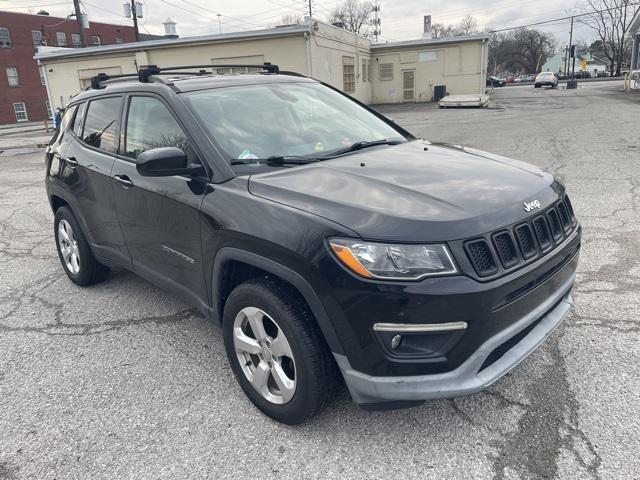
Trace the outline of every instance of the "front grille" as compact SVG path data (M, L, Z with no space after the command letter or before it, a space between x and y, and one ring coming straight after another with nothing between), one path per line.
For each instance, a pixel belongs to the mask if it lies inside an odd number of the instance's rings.
M530 226L527 224L516 226L515 230L518 241L523 257L527 259L534 257L537 253L536 245L535 245L533 237Z
M483 276L491 275L497 272L497 267L487 242L483 239L478 239L466 243L465 246L467 253L478 275Z
M538 244L543 251L548 250L552 245L552 240L546 220L542 216L538 216L533 220L532 224Z
M516 248L512 238L508 231L504 231L494 235L493 240L494 246L502 264L506 269L518 263L518 256Z
M527 220L519 223L512 227L504 228L471 240L461 242L471 265L479 277L486 277L496 275L502 271L506 273L549 253L557 246L576 228L577 224L571 204L566 194L563 199Z

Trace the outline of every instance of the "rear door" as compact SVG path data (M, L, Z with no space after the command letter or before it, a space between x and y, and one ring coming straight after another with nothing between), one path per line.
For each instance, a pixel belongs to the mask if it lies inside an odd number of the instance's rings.
M119 142L123 97L118 95L98 98L79 104L73 122L72 129L68 129L64 148L59 149L60 162L63 169L61 179L66 185L76 203L73 207L79 215L95 254L124 263L128 265L128 255L121 230L118 223L111 181L111 174Z
M196 304L206 303L200 232L200 207L209 179L181 176L159 177L144 177L138 173L135 162L138 155L149 149L167 146L175 146L186 152L192 163L200 163L185 130L180 124L170 107L160 97L142 94L128 97L125 115L125 125L120 152L113 169L113 184L119 220L135 271L157 283L179 293Z

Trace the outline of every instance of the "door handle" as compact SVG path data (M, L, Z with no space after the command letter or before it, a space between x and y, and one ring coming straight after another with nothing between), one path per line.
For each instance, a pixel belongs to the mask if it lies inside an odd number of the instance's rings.
M75 168L77 165L78 167L78 162L76 158L74 157L69 157L65 159L64 158L65 163L69 166L73 168Z
M124 175L114 175L114 177L113 177L122 187L126 189L130 188L134 186L133 182L130 180L128 176Z

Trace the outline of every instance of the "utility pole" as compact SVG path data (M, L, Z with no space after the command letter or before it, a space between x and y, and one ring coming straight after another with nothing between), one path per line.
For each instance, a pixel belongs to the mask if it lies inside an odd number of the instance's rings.
M80 7L80 3L79 0L73 0L76 20L78 28L78 32L80 36L81 44L82 47L86 47L86 40L84 28L82 19L83 19Z
M309 17L313 18L312 17L312 0L308 0L308 9Z
M215 14L217 15L219 26L219 33L222 34L221 25L221 14L219 13Z
M571 52L572 50L572 42L573 30L574 22L574 18L572 15L571 20L570 27L570 31L569 44L567 48L567 56L565 64L565 77L568 76L569 65Z
M133 20L135 37L135 41L139 43L139 33L137 17L136 4L135 0L131 0L131 12Z

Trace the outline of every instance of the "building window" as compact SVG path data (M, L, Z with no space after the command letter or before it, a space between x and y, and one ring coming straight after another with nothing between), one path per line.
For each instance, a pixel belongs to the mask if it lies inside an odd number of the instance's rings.
M19 102L13 104L15 115L18 122L28 121L27 111L26 110L26 106L24 102Z
M43 86L46 85L46 78L44 66L40 66L39 69L39 71L41 83Z
M93 45L100 46L101 44L101 37L98 35L93 35L92 37L92 41Z
M47 114L49 119L53 120L53 112L51 108L50 102L47 100L45 101L46 105Z
M122 37L116 37L115 39L115 43L119 44L124 43L124 41Z
M72 38L72 43L73 47L80 47L82 46L80 34L73 33L71 36Z
M64 32L56 32L56 34L57 42L58 46L65 47L67 46L67 40L66 33Z
M11 40L9 29L2 27L0 29L0 47L3 48L8 48L12 47Z
M392 80L393 80L393 63L387 63L383 64L379 64L379 80L383 81Z
M343 56L343 91L348 93L355 92L355 63L353 57L349 57Z
M16 87L20 85L18 71L16 67L7 67L6 70L7 77L9 86L14 87Z
M42 32L39 30L32 30L32 37L34 46L39 46L43 45L43 41Z
M368 61L364 60L362 62L362 78L363 84L365 81L366 83L368 78L367 69L367 62Z

